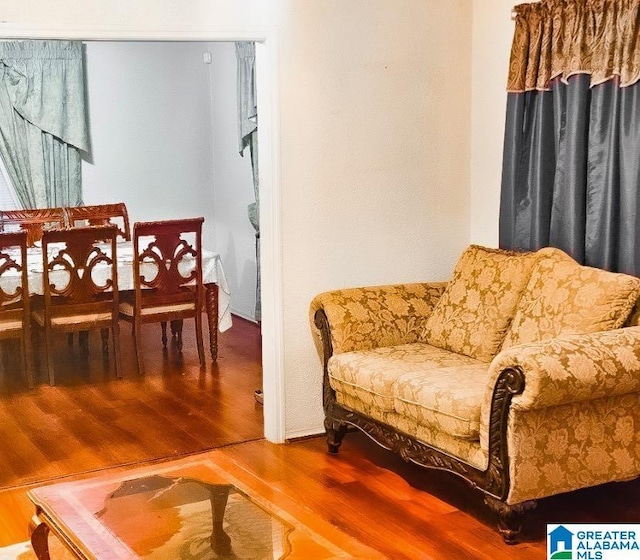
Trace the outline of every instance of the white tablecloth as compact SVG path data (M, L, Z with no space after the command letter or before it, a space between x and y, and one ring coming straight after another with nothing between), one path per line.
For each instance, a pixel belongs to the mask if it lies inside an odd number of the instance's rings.
M230 293L228 283L224 272L219 254L211 251L203 250L202 254L203 280L205 284L214 283L218 285L218 331L223 332L231 327L232 323L230 308ZM117 244L118 276L118 286L120 291L133 290L133 248L131 242L121 242ZM43 271L42 252L39 247L28 248L29 289L31 294L43 294ZM6 292L13 292L20 282L20 276L18 272L9 271L0 277L0 285ZM50 279L55 282L55 277ZM144 274L144 268L140 271Z

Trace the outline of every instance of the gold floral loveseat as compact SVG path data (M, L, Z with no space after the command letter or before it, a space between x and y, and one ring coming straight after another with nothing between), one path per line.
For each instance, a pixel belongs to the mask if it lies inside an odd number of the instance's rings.
M323 403L329 451L336 453L349 426L359 428L381 445L422 466L453 471L485 494L485 502L498 514L498 528L506 543L514 542L520 529L522 514L540 498L585 487L637 477L640 473L640 344L639 310L635 305L640 293L640 279L580 265L565 253L551 247L528 253L509 252L472 245L462 254L449 283L426 283L346 289L324 293L315 297L310 307L313 336L324 365Z

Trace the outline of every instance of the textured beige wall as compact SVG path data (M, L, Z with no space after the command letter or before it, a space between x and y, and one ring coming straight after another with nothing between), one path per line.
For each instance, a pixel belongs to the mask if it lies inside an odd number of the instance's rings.
M506 104L506 85L510 51L514 25L511 19L511 9L516 2L512 0L473 0L472 96L471 169L471 215L470 226L472 242L489 246L497 246L502 157Z
M238 30L267 27L275 29L277 37L277 74L278 186L281 206L282 338L286 411L286 436L291 437L322 430L320 366L310 336L306 315L311 298L320 291L347 286L447 278L458 256L469 240L469 198L471 134L471 68L472 0L351 0L229 1L203 0L186 2L148 1L63 0L53 3L42 0L22 0L3 7L2 19L12 25L41 26L45 35L49 27L72 26L92 33L146 31L226 30L232 35ZM264 331L273 327L265 316Z
M285 323L292 336L286 340L285 367L287 374L287 425L293 435L314 429L320 418L320 369L311 349L305 310L316 292L339 287L448 277L458 254L468 240L468 180L470 97L468 70L470 63L470 5L464 1L393 1L385 2L314 2L296 3L288 33L282 33L283 86L295 80L295 86L282 91L282 157Z

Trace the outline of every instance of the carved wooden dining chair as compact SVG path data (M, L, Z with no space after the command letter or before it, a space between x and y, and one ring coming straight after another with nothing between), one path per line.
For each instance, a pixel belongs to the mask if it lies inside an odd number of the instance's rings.
M23 230L15 232L6 232L0 233L0 340L17 339L21 341L23 371L26 382L30 388L34 386L34 378L32 366L31 330L30 313L30 298L28 280L27 251L27 232Z
M134 223L133 231L134 277L134 298L130 301L123 301L120 305L120 317L132 324L139 372L144 373L141 343L141 326L146 323L160 323L162 327L162 341L165 348L167 344L167 321L175 326L176 343L178 350L182 351L182 319L195 318L196 340L200 366L205 367L202 319L204 300L204 292L202 272L202 226L204 217L189 219Z
M0 210L0 225L3 231L10 231L16 229L25 229L28 233L27 243L28 247L32 247L42 239L43 231L51 229L63 229L67 227L67 221L66 214L63 208L57 207L53 208L22 209L10 210Z
M45 349L50 384L55 385L53 332L89 331L97 328L101 331L103 356L108 359L108 335L111 330L116 375L121 378L121 366L118 317L119 299L117 268L117 228L113 226L76 228L57 231L45 231L42 240L44 306L31 312L36 324L45 334Z
M67 220L70 227L87 226L103 226L116 225L121 239L127 241L131 240L130 226L129 222L128 213L125 203L116 203L80 206L66 207Z

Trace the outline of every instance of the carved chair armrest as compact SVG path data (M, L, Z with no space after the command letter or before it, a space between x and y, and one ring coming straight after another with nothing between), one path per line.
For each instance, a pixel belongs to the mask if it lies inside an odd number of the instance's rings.
M315 297L310 306L310 321L315 345L321 358L326 359L333 354L415 342L422 338L426 321L446 287L446 282L432 282L345 289L322 293ZM320 330L322 315L327 318L325 322L330 349L323 345L323 336Z
M490 384L496 380L501 372L508 368L520 369L524 376L525 388L521 395L513 398L512 407L521 410L538 409L636 392L640 392L640 327L628 327L584 335L567 335L546 341L515 346L498 354L491 363L489 371ZM485 410L488 402L485 398Z

